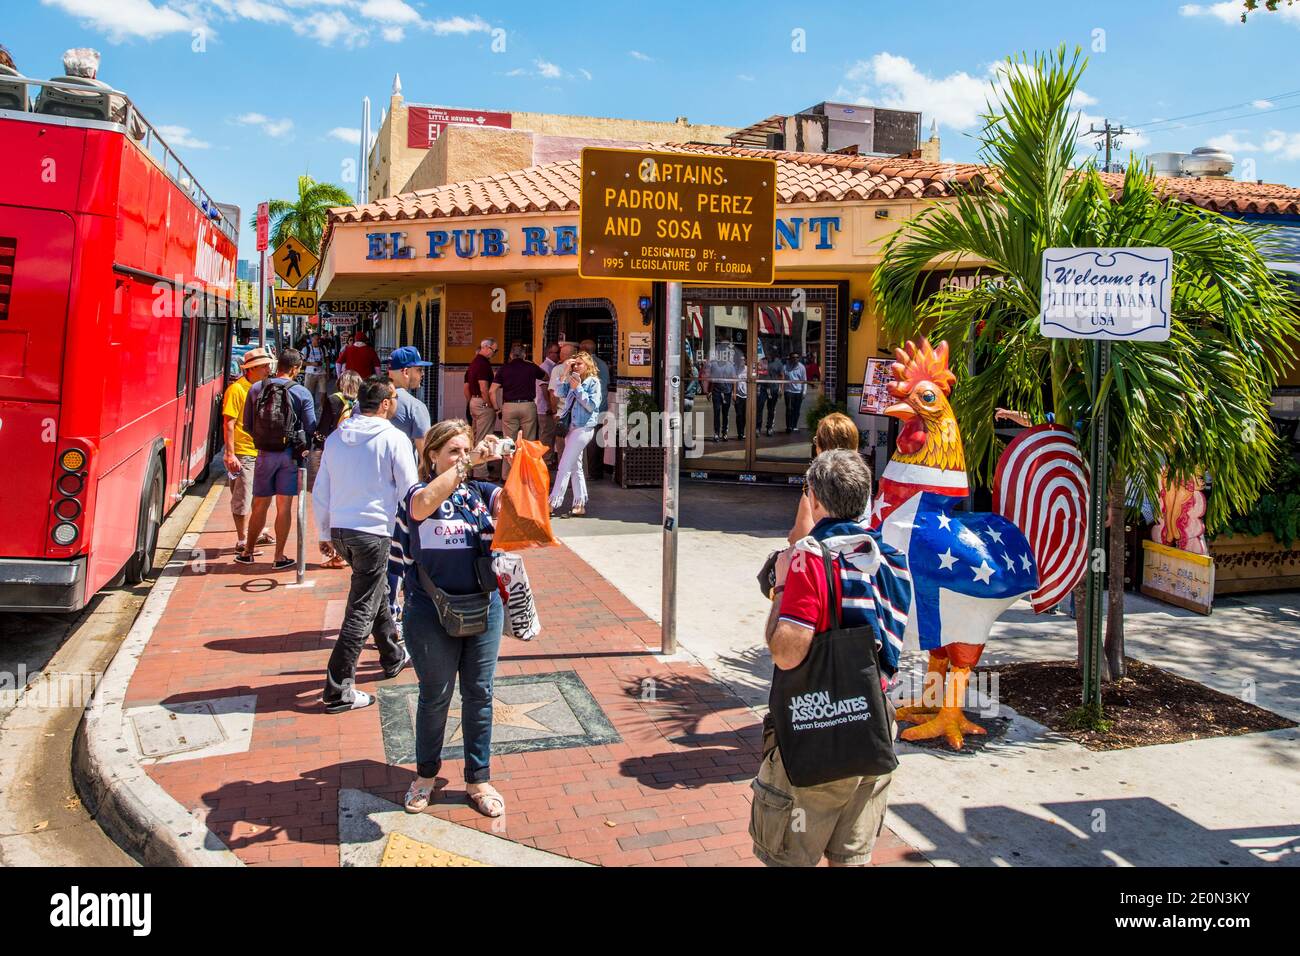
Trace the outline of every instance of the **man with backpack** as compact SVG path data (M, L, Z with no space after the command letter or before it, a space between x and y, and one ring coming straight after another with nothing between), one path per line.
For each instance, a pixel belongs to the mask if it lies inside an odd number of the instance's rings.
M386 576L394 520L399 502L419 480L412 441L390 424L398 403L397 388L383 376L374 376L362 384L354 411L328 439L313 494L313 508L321 553L327 557L341 556L351 568L351 583L343 622L328 663L322 700L328 713L336 714L368 706L375 698L355 688L357 661L368 636L374 636L385 680L395 678L410 660L388 606Z
M896 724L883 684L896 671L913 591L905 556L858 523L871 494L872 474L857 452L840 449L820 453L807 472L807 495L815 523L810 534L796 542L777 563L773 611L765 633L774 666L762 758L752 789L750 833L755 855L768 866L816 866L824 855L831 866L866 866L884 821L890 781L897 762L893 748Z
M310 448L309 437L315 433L317 426L314 398L308 390L294 381L303 364L301 352L287 348L279 355L277 376L259 381L250 390L244 406L244 425L258 451L253 480L253 501L245 550L234 558L240 564L253 564L254 544L265 524L272 498L276 501L274 570L288 570L296 563L285 555L292 523L293 501L299 490L298 469L305 460Z

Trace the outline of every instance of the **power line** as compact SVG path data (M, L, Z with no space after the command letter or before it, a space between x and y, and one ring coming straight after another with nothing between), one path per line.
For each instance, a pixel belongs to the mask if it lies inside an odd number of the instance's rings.
M1162 126L1156 129L1143 128L1139 131L1145 133L1153 133L1166 132L1178 129L1191 128L1218 123L1233 121L1239 119L1246 119L1264 115L1300 109L1300 104L1259 111L1247 114L1242 114L1187 124L1177 124L1170 126Z
M1183 119L1194 118L1251 105L1261 101L1268 102L1300 96L1300 90L1257 98L1256 100L1246 101L1218 108L1173 117L1155 118L1138 125L1143 127L1173 123ZM1262 111L1248 115L1259 115Z

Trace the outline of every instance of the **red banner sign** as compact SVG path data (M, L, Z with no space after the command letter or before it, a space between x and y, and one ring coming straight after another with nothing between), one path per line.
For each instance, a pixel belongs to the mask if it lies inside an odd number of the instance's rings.
M503 112L478 111L455 108L412 106L408 108L408 148L429 149L447 125L465 125L511 129L511 113Z
M256 250L260 252L265 251L269 244L269 203L263 202L258 205L257 212Z

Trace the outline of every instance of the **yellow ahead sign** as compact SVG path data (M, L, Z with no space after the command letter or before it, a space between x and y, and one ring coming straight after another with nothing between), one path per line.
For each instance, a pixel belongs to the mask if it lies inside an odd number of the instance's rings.
M298 286L315 268L319 261L318 257L299 240L291 236L284 241L275 251L272 258L275 274L290 287Z
M642 279L744 285L770 285L773 281L777 163L773 160L742 158L712 154L590 148L582 149L579 275L585 278Z
M283 315L315 315L317 311L317 291L310 290L275 289L274 293L276 313Z

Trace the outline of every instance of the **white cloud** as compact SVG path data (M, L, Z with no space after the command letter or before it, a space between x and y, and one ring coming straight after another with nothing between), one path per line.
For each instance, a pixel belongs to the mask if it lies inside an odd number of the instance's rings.
M563 76L563 70L556 64L540 59L535 62L539 75L544 78L551 79L559 78Z
M128 38L141 38L150 40L173 33L189 31L203 25L200 19L182 12L169 5L156 6L148 0L42 0L42 5L55 7L77 18L84 24L107 34L110 41L116 43Z
M737 75L737 79L744 82L755 82L756 78L752 75L742 73Z
M1243 6L1234 0L1231 2L1221 2L1208 5L1192 4L1185 4L1178 9L1181 16L1188 17L1212 17L1230 25L1239 24Z
M1279 130L1272 130L1267 133L1263 145L1263 151L1289 161L1300 160L1300 132L1286 132Z
M364 0L359 9L360 15L364 17L385 23L407 25L420 22L421 18L418 12L403 0Z
M1252 102L1252 106L1257 109L1262 110L1273 108L1274 103L1265 99L1257 99Z
M157 131L168 145L175 149L209 149L211 144L192 135L190 128L182 126L161 124L157 126Z
M243 114L235 118L235 122L240 125L260 127L265 134L274 138L281 138L288 135L292 130L294 125L292 119L272 119L261 113L252 112Z
M591 72L584 68L579 68L578 72L583 76L583 78L589 81L593 79Z
M327 134L330 138L355 146L359 146L361 139L361 130L358 128L336 127Z
M476 32L486 32L491 29L490 25L478 16L467 18L458 16L432 21L427 25L437 35L460 34L466 34Z
M990 91L991 74L976 77L960 70L940 79L924 74L905 58L884 51L852 65L835 94L836 98L888 108L918 111L946 126L958 129L968 129L977 125Z
M381 35L385 41L396 43L403 41L405 38L405 29L401 26L386 26L381 29Z
M1237 0L1230 0L1230 2L1220 2L1206 5L1196 4L1185 4L1179 8L1179 13L1185 17L1212 18L1230 26L1242 26L1241 16L1244 11L1244 4ZM1284 4L1273 12L1266 11L1262 5L1248 17L1247 24L1262 20L1265 21L1277 17L1300 27L1300 7L1293 4Z
M1234 132L1208 138L1206 145L1235 154L1260 151L1260 145L1238 139Z
M224 3L217 2L217 6L223 10L228 16L237 17L261 23L287 23L293 18L285 9L260 0L236 0L232 3L228 1Z
M344 14L336 10L329 12L318 11L301 20L294 21L293 28L295 33L313 38L323 45L328 47L341 38L348 48L366 44L368 38L365 30L357 25Z
M642 52L635 50L630 50L628 55L634 59L645 62L653 62L653 58Z

